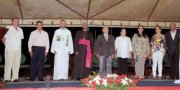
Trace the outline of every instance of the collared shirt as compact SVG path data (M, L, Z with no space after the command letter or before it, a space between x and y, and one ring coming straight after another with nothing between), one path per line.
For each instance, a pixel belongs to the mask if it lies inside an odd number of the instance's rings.
M124 37L120 36L116 38L115 43L115 48L117 52L117 57L125 58L129 58L130 53L132 50L132 44L130 38L126 36Z
M21 50L21 42L23 38L24 40L24 37L22 29L19 27L18 26L16 30L15 27L11 25L12 26L9 26L5 27L9 29L7 33L5 34L4 38L6 38L5 43L5 48L7 49L14 50L18 50L16 51Z
M32 45L33 46L39 46L46 47L46 52L48 52L49 48L49 38L48 33L43 30L40 32L38 30L34 30L36 31L31 32L30 37L28 43L29 52L31 52Z
M174 32L170 31L172 39L174 40L176 33L176 29Z
M108 34L104 34L105 40L108 41Z

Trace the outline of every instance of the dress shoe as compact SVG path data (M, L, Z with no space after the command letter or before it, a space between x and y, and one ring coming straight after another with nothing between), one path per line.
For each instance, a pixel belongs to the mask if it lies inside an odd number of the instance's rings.
M82 80L80 79L82 78L77 78L78 81Z
M156 80L157 79L156 76L153 76L153 80Z
M20 82L18 81L20 80L16 79L12 82Z
M30 79L30 81L35 81L35 79Z
M46 81L43 79L38 79L38 81Z
M143 78L139 78L139 81L143 81L145 79Z
M139 76L135 75L135 79L139 79Z

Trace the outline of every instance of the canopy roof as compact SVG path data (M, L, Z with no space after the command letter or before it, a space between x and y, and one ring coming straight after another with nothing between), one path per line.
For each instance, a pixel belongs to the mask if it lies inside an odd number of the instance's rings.
M8 22L4 23L3 22L4 19L9 19L13 17L18 17L24 20L39 19L51 19L55 20L60 19L77 20L86 19L94 21L95 20L101 20L100 23L102 24L107 23L102 20L111 21L111 25L113 20L114 21L119 21L118 23L121 25L120 21L131 21L139 23L142 22L144 23L149 22L162 22L163 24L169 22L180 22L180 0L0 0L0 16L1 20L1 24L5 24Z

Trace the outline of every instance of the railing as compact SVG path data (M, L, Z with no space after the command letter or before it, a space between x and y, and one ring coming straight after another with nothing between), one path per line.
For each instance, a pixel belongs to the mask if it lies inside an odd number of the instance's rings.
M114 27L118 27L133 28L137 28L138 25L142 25L147 28L153 28L157 25L159 25L163 28L169 28L170 23L173 23L171 22L156 22L140 21L129 21L113 20L87 20L89 24L89 27L103 27L105 24L105 26ZM36 23L36 21L42 21L44 25L44 27L59 27L60 21L60 19L20 19L20 26L25 27L34 27ZM82 23L82 19L65 19L66 21L67 27L81 27ZM1 18L0 21L0 27L5 27L6 25L10 25L11 23L11 19L9 19ZM177 28L180 28L180 22L175 22L177 26Z

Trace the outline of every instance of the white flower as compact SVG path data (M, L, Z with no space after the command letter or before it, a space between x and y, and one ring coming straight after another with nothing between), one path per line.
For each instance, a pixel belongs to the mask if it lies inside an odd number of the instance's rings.
M97 76L91 81L95 81L97 85L100 85L100 82L98 82L102 79L101 78L99 75Z
M122 82L123 86L128 85L128 82L124 79L122 79L121 84Z
M99 85L100 85L100 84L99 80L95 80L96 84Z
M107 76L108 78L113 77L114 78L119 76L116 74L107 74Z
M99 75L97 76L93 79L94 81L101 80L100 76Z
M127 77L124 78L127 82L128 78Z
M92 81L90 79L89 84L88 86L92 86Z
M87 87L90 87L90 84L86 84Z
M107 79L103 79L102 86L103 84L106 88L107 84Z

